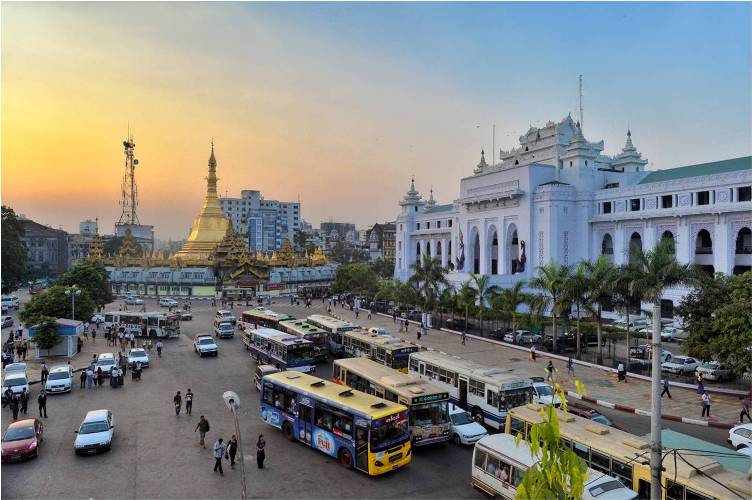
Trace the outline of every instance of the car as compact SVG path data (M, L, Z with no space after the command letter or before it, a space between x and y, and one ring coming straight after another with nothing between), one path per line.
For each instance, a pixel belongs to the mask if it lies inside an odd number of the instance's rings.
M449 406L449 414L451 426L451 431L452 441L457 444L468 445L472 445L488 434L486 428L475 420L470 413L450 403Z
M729 431L729 435L727 442L732 445L735 449L740 450L746 448L752 448L752 423L748 423L744 424L741 424L731 428Z
M663 362L661 365L661 370L671 373L682 375L686 375L694 373L696 369L700 364L699 361L692 357L679 355L680 356L675 356L669 361Z
M164 307L175 307L179 305L177 301L173 299L169 298L160 298L159 302L159 306Z
M374 335L381 336L388 336L391 334L387 330L381 327L372 327L368 329L368 332Z
M629 352L630 358L632 359L651 360L651 354L650 356L651 349L650 345L641 345L639 346L634 346L630 347ZM672 357L671 352L662 349L661 354L661 363L667 362L671 361Z
M677 328L670 326L664 328L661 332L661 341L671 342L675 341L680 338L681 332Z
M105 319L104 315L102 314L95 314L91 317L90 322L94 324L100 324L104 323Z
M14 363L11 363L5 366L5 373L7 374L13 372L20 372L26 374L27 366L25 362L18 362Z
M733 378L731 372L722 364L716 361L709 361L711 362L706 362L697 367L696 372L702 374L704 380L719 381L725 380Z
M503 334L503 341L509 343L515 343L516 337L516 336L515 332L509 331L508 331Z
M101 368L104 376L109 376L112 369L115 365L115 357L113 353L109 352L99 354L94 369L96 373L97 368Z
M30 394L30 390L27 376L25 372L12 372L8 373L6 372L2 385L2 400L6 399L5 394L9 386L14 394L21 394L25 388L28 395Z
M235 329L232 323L229 321L217 319L214 323L214 335L219 338L233 338Z
M180 320L185 321L190 321L193 319L192 314L191 312L187 311L182 311L180 314Z
M2 449L1 453L3 463L22 460L37 457L40 445L44 439L43 426L42 422L35 418L13 421L8 427L2 438Z
M144 301L140 298L136 296L127 296L124 301L125 304L130 305L143 305Z
M518 330L515 337L516 343L523 345L526 344L535 344L540 342L542 338L541 334L536 334L529 331L522 330Z
M204 334L202 335L197 335L195 338L193 343L195 352L199 354L200 357L207 356L218 356L218 349L217 345L211 336L212 335Z
M558 408L561 404L561 396L557 394L555 396L553 387L545 382L533 381L533 401L537 403L547 404L552 404Z
M572 402L567 402L567 412L593 421L609 427L619 428L608 418L594 409L578 403Z
M232 325L236 325L237 319L231 311L227 310L218 310L215 315L215 320L229 321Z
M134 348L129 350L127 360L129 368L135 366L136 362L141 362L142 368L147 368L150 364L150 360L148 354L145 349L141 348Z
M3 308L18 310L20 305L19 297L14 296L6 296L1 298Z
M14 324L13 319L12 317L8 316L2 316L1 321L1 327L4 328L12 326Z
M45 389L48 393L52 394L68 392L72 391L73 381L73 372L70 365L59 365L53 367L49 372L45 385Z
M571 335L558 335L557 340L556 353L572 352L576 351L576 337ZM553 340L552 336L547 335L543 341L543 347L549 352L554 352L553 345Z
M92 454L101 451L110 451L114 435L115 424L113 415L111 411L106 409L88 411L79 428L76 432L77 435L74 442L74 449L76 454Z

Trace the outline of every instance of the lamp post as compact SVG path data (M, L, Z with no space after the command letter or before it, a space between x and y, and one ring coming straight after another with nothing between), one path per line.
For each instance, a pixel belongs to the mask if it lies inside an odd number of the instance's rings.
M65 296L71 296L72 311L72 315L71 319L75 320L75 297L81 294L81 290L75 285L68 287L65 291Z
M240 399L237 393L230 391L226 391L221 395L231 413L233 416L236 433L238 444L238 449L240 456L240 466L242 490L242 499L247 499L247 494L246 479L244 467L244 455L238 418L237 415L237 410L240 405Z

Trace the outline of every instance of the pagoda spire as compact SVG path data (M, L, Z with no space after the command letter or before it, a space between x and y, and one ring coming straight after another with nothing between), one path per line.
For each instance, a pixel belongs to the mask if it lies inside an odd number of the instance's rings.
M427 209L428 208L431 208L436 205L436 202L433 195L433 190L431 187L430 191L430 195L429 199L426 204Z
M482 149L481 152L481 156L480 160L478 164L474 170L474 173L477 174L483 173L488 166L487 161L486 163L484 149Z

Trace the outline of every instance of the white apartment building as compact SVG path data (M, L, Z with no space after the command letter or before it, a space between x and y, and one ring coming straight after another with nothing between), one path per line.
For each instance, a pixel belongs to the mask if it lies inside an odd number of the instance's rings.
M284 239L289 239L293 244L296 231L300 228L301 218L300 203L264 199L260 192L256 190L241 190L241 198L234 198L224 197L219 199L223 211L233 225L235 231L246 236L247 241L252 251L259 251L268 252L280 248Z

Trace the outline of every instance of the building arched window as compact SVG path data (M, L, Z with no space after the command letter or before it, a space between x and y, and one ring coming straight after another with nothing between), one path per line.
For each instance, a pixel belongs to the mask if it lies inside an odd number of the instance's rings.
M601 254L606 256L613 255L614 251L613 244L613 240L610 234L606 233L603 237L601 248Z

